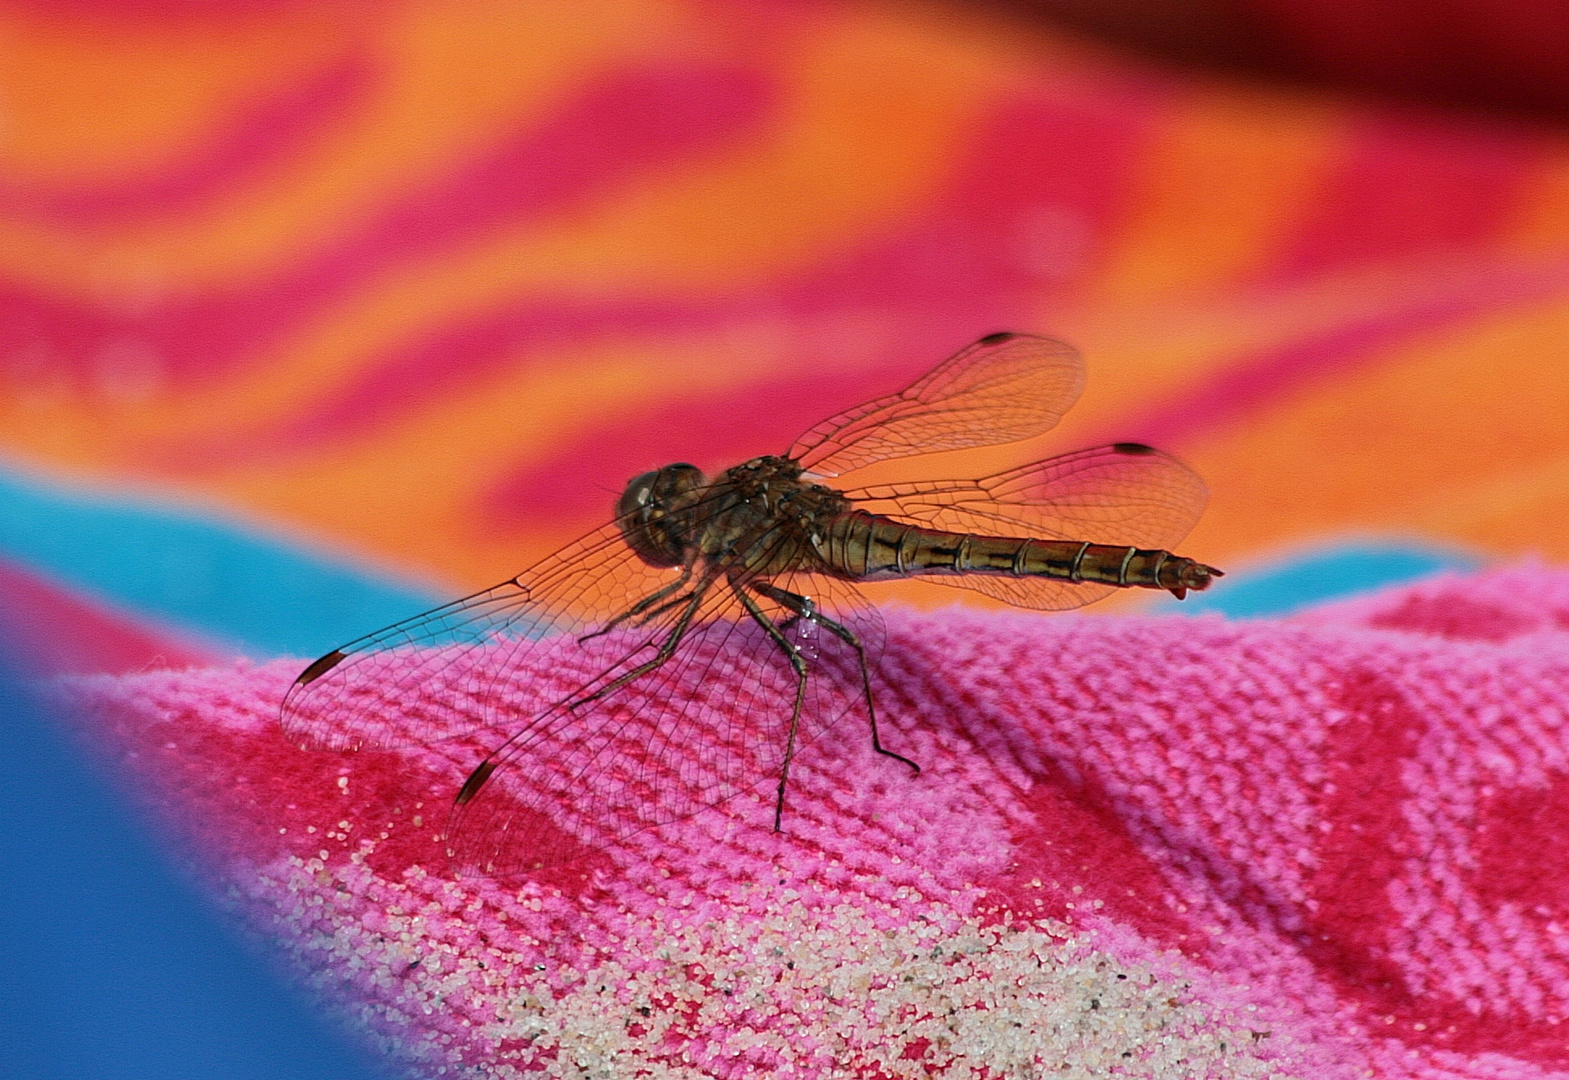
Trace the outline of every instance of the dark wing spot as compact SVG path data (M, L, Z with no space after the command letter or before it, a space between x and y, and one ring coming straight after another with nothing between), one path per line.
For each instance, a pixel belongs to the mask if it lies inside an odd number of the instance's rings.
M985 346L996 345L1011 339L1016 335L1010 332L998 332L984 336L976 343Z
M1156 453L1155 449L1144 444L1129 442L1121 442L1113 445L1114 452L1129 455L1147 455Z
M311 663L300 675L296 681L296 685L303 686L308 684L328 672L340 663L347 655L340 650L334 650Z
M472 800L497 768L499 763L493 759L481 763L467 779L457 795L455 801L457 805L461 806Z

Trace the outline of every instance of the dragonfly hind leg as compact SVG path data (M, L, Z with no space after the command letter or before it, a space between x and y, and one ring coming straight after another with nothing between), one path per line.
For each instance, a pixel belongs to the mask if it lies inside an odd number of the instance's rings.
M768 635L788 659L796 675L796 694L787 737L785 753L777 788L774 832L781 831L784 801L790 767L793 760L800 717L804 705L808 674L807 665L798 648L787 639L782 631L747 592L745 588L732 585L732 591L749 615Z
M819 624L849 645L856 652L861 679L863 696L867 709L874 750L878 753L904 763L917 774L922 770L917 763L881 745L879 736L875 709L864 648L858 637L849 628L819 612L808 598L765 582L752 583L753 590L793 612L792 620L805 619Z

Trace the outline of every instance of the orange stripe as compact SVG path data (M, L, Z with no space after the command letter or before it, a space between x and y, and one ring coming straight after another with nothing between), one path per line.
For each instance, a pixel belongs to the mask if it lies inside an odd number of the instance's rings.
M1174 100L1147 152L1127 201L1129 218L1111 241L1106 270L1093 288L1106 303L1124 303L1163 293L1206 291L1229 285L1261 265L1297 216L1337 153L1340 118L1325 107L1298 99L1263 96L1243 98L1233 92L1208 89Z
M600 521L559 522L545 506L526 533L506 536L476 524L476 499L519 463L596 424L614 423L617 403L735 387L755 380L770 363L751 350L706 339L660 343L615 343L552 357L532 357L530 363L378 431L373 438L336 448L330 457L284 463L212 477L206 484L236 504L434 570L462 584L480 586L519 568ZM615 493L606 493L606 519Z
M373 292L354 298L236 377L132 410L111 413L67 401L0 413L0 440L29 451L98 468L117 468L144 442L200 437L203 432L282 422L296 409L350 381L395 345L424 331L526 296L585 296L642 293L698 299L767 281L902 217L941 184L949 164L944 152L960 128L984 109L994 82L977 76L984 59L971 48L909 31L903 38L868 20L846 18L808 43L792 61L784 97L795 104L764 143L739 147L725 160L703 160L662 171L598 207L547 223L493 230L473 245L387 274Z
M0 219L0 274L18 283L88 300L146 295L150 275L158 287L197 291L230 284L289 265L304 246L405 190L426 182L484 148L497 132L533 115L544 115L588 73L621 59L668 55L670 43L685 23L662 4L495 3L378 9L366 44L385 79L361 115L345 118L335 137L313 147L264 184L242 187L199 214L79 235ZM234 60L227 48L204 59L217 67ZM204 102L201 122L223 103ZM258 60L264 67L272 54L262 48Z
M1506 229L1503 238L1507 245L1529 253L1563 253L1569 244L1569 152L1559 148L1540 167L1533 180L1525 184L1520 207L1510 228Z
M1213 504L1193 537L1193 546L1222 561L1308 537L1357 531L1408 533L1509 554L1534 550L1569 556L1569 531L1541 532L1536 527L1569 498L1569 488L1554 489L1569 451L1569 366L1562 363L1563 343L1569 339L1569 304L1559 303L1504 315L1388 349L1354 374L1329 379L1234 427L1178 449L1210 483Z
M294 6L262 17L189 21L178 35L130 22L105 25L94 18L76 22L12 10L0 11L0 97L5 103L5 138L0 140L0 169L14 179L64 182L79 178L142 173L156 168L229 109L266 88L277 88L320 66L340 49L350 27L343 13Z

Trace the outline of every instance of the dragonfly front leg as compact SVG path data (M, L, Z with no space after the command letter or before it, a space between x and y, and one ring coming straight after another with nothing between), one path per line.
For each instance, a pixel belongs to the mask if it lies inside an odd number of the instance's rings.
M866 704L874 749L879 753L904 763L918 774L921 770L918 764L907 758L882 746L880 742L864 647L853 631L818 611L809 598L764 582L753 583L752 588L760 594L776 602L794 613L793 618L803 619L820 624L855 650L862 682L863 696Z
M692 566L684 566L678 579L652 593L606 623L600 628L577 639L579 645L607 634L616 627L631 619L637 619L636 625L641 626L688 599L688 596L679 596L672 600L659 604L667 597L685 587L692 575ZM649 607L656 604L661 605L650 612Z
M701 583L688 594L687 606L677 619L655 656L631 669L597 690L559 706L571 712L602 698L660 667L672 657L689 630L693 618L700 607L711 583L711 579ZM509 739L507 743L493 751L467 778L456 796L455 805L460 807L471 801L501 764L503 752L514 741Z
M691 592L686 607L677 619L655 656L619 676L603 687L590 694L567 703L566 707L571 711L600 699L661 666L673 656L689 629L690 625L706 594L709 585L706 581Z
M797 682L795 699L787 737L786 749L777 789L774 831L780 831L789 770L793 759L800 717L804 704L808 673L807 666L797 647L790 642L781 631L743 587L732 584L732 591L753 620L757 622L787 658L795 672Z

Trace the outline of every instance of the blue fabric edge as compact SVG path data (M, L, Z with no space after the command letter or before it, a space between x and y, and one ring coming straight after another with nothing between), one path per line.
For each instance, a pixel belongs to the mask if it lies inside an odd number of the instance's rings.
M116 609L260 659L280 655L315 656L367 632L427 610L446 600L441 591L356 566L353 560L212 509L172 497L109 490L0 462L0 558Z
M1166 596L1148 606L1151 613L1220 613L1232 618L1260 618L1284 615L1304 608L1426 578L1442 572L1464 572L1476 569L1485 560L1468 552L1412 539L1363 538L1319 544L1241 566L1225 568L1228 574L1202 593L1193 593L1181 601Z
M224 514L166 498L136 495L40 476L0 463L0 557L136 617L230 647L259 659L278 655L315 656L364 634L444 603L453 596L357 566L351 559ZM1366 538L1326 543L1232 569L1209 590L1179 603L1170 597L1149 604L1150 613L1218 613L1237 618L1267 617L1448 571L1474 569L1482 560L1468 553L1417 540Z

